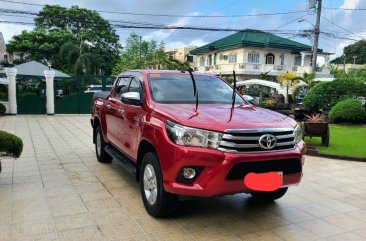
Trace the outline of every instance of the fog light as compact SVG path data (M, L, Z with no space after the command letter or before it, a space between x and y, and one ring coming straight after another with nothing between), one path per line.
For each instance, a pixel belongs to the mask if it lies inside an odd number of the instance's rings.
M187 179L193 179L196 175L196 171L192 168L184 168L183 171L183 176Z

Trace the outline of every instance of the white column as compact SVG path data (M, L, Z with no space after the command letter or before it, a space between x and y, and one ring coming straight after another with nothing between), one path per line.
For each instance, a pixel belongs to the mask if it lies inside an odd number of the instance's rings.
M54 83L55 71L44 70L44 74L46 78L46 87L47 105L46 103L47 109L47 115L54 115L55 111L54 102Z
M304 67L305 65L305 61L306 53L302 52L301 53L301 67Z
M7 76L8 82L8 90L9 108L9 114L12 115L16 115L17 113L17 109L16 90L16 81L17 69L11 68L5 68L5 72Z
M330 58L330 56L328 55L324 55L325 63L326 66L328 66Z

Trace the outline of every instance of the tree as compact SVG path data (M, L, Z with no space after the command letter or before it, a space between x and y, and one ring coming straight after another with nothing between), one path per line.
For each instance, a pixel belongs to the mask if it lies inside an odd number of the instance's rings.
M300 79L297 75L291 72L287 72L278 76L277 79L278 81L285 91L284 98L286 104L290 103L289 102L288 99L289 91L289 87L294 83Z
M133 69L159 69L178 70L182 70L187 71L192 70L187 59L183 62L175 59L169 59L164 51L165 47L163 42L158 43L154 40L147 41L142 39L140 42L140 37L135 33L131 33L127 39L126 44L123 49L119 60L117 64L114 68L114 74Z
M75 74L76 75L91 74L95 75L96 74L99 67L100 67L98 59L91 53L88 51L83 51L75 44L71 42L68 42L61 46L60 50L60 54L62 58L62 59L66 61L72 65L72 69L68 71L71 72Z
M140 37L135 33L131 33L129 37L127 38L126 43L122 51L122 53L118 62L114 69L114 73L117 74L124 71L132 69L136 69L151 68L157 69L162 68L167 65L166 55L164 52L164 43L158 43L154 40L148 41L144 40L140 42Z
M66 43L71 43L78 48L80 57L83 53L87 53L91 56L95 56L95 61L98 61L100 71L106 74L110 74L113 67L117 61L120 50L119 38L115 31L108 22L100 16L97 12L75 6L68 8L55 5L55 6L46 5L39 13L35 19L36 28L30 32L24 32L21 34L13 37L8 46L11 52L17 51L26 53L28 59L32 59L40 61L46 59L51 62L53 67L69 73L73 68L73 63L65 62L65 60L60 54L60 48Z
M68 41L72 40L73 37L71 33L64 31L57 31L47 32L47 30L39 28L29 32L24 31L20 34L13 37L7 45L7 52L15 52L26 53L24 59L25 60L33 60L45 63L46 65L48 61L51 61L53 66L63 69L63 64L60 60L58 56L60 46L64 43Z
M356 42L356 43L349 45L344 48L344 52L346 59L346 63L351 64L355 62L357 63L355 64L366 64L366 40L362 39L362 40ZM343 64L344 62L344 55L332 60L331 63L338 64ZM356 59L354 59L354 56L356 56Z

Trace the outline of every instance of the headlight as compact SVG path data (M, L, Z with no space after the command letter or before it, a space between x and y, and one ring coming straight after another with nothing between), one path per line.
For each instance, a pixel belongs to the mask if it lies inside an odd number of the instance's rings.
M188 146L205 147L214 148L218 148L218 147L223 135L222 133L215 132L199 129L187 127L174 123L170 121L167 121L166 126L167 131L170 138L173 142L179 145Z
M300 126L298 125L297 124L294 131L295 135L295 139L296 143L300 143L298 142L302 141L303 136L303 132Z

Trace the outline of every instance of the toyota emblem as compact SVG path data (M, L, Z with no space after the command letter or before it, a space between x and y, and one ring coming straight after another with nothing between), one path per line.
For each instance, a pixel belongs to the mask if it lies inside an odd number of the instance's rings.
M261 148L266 150L270 150L276 147L277 143L277 141L276 137L270 134L266 134L266 135L261 136L259 140L259 144Z

